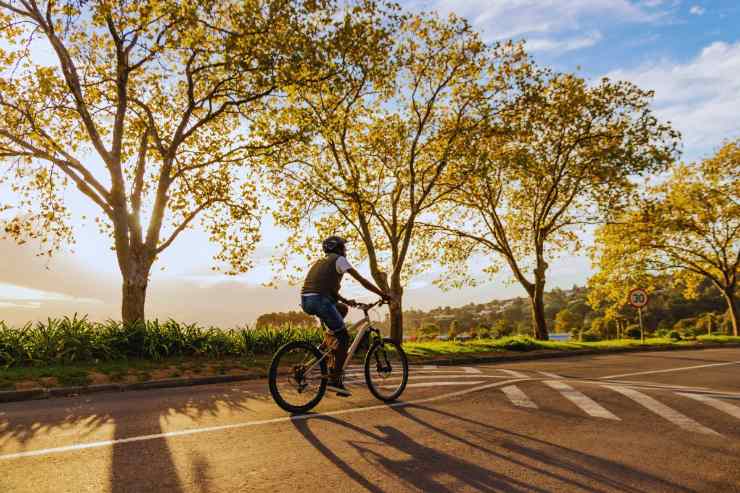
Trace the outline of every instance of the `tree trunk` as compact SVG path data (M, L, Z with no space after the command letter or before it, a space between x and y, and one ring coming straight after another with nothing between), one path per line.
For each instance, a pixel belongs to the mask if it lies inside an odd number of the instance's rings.
M122 294L122 319L124 323L131 323L145 320L145 310L146 292L148 283L150 264L142 259L134 259L132 258L130 262L129 267L123 275Z
M546 278L545 273L548 266L541 253L538 253L537 260L537 265L534 271L534 285L530 285L528 292L530 297L532 313L532 320L534 336L537 340L549 340L544 307L544 291Z
M542 288L538 289L536 287L530 295L531 308L532 314L532 321L534 337L538 340L547 340L549 339L544 307L544 293Z
M732 329L732 333L736 338L738 335L738 311L737 302L735 298L734 291L735 291L734 286L722 290L724 296L728 306L728 310L727 312L730 319Z
M393 301L389 304L390 320L390 337L397 342L402 343L403 337L403 314L401 297L399 295L398 298Z
M390 293L393 298L389 305L391 332L390 337L395 341L402 345L403 339L403 308L402 304L403 288L401 284L400 273L397 273L391 277Z

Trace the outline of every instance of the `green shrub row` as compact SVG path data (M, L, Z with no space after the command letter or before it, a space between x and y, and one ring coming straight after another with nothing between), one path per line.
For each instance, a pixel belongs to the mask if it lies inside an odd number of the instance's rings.
M116 321L94 322L76 316L55 319L14 328L0 321L0 368L92 361L106 361L136 358L155 360L171 357L196 356L216 358L227 356L247 356L257 354L270 354L287 342L294 340L307 340L318 343L322 337L319 329L300 327L261 327L254 329L235 329L225 330L193 324L182 324L172 320L161 322L156 320L126 325Z

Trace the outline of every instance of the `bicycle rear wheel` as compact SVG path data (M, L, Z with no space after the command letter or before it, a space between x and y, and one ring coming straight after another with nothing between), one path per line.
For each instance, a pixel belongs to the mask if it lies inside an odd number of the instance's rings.
M405 389L408 382L408 362L405 353L400 345L390 338L386 338L381 341L377 341L372 345L365 358L364 366L365 378L368 387L372 394L378 399L385 402L390 402L398 399Z
M318 348L306 342L290 342L279 349L275 354L271 363L268 380L270 392L276 403L283 409L294 414L307 412L320 402L326 390L328 373L326 362Z

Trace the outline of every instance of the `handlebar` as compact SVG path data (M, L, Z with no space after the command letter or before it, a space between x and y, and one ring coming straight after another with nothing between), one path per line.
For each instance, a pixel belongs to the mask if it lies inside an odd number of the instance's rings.
M359 309L366 313L367 312L371 309L377 306L378 306L389 303L385 300L381 298L382 299L380 299L373 303L356 303L355 308Z

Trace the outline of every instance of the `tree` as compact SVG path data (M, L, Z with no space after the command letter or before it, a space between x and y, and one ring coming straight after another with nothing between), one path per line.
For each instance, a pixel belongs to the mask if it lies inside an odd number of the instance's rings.
M605 79L593 85L571 74L560 74L533 67L527 77L519 77L515 99L499 112L500 120L478 142L478 153L469 164L478 170L455 195L448 197L446 208L439 213L439 230L460 240L471 242L475 249L503 260L526 292L530 300L534 335L539 339L548 339L544 305L544 292L549 264L562 250L577 251L582 246L578 235L587 225L603 220L606 212L620 204L633 187L631 180L634 176L663 169L676 153L677 135L668 124L659 123L648 108L652 94L626 82L615 82ZM496 271L499 264L495 259L489 270Z
M20 198L13 206L15 214L2 225L7 234L22 243L30 237L43 241L49 254L74 237L68 221L70 214L63 201L68 182L100 210L97 221L103 233L110 234L122 277L122 317L125 322L143 319L150 270L156 258L198 219L222 251L215 258L230 265L230 274L249 269L249 254L258 238L260 212L252 169L253 159L294 134L258 124L256 116L282 101L279 97L322 76L320 42L331 42L330 28L344 25L331 1L166 2L158 0L71 2L21 0L0 2L2 33L0 53L0 161L9 167L0 180L7 181ZM53 55L52 66L32 57L31 43L44 43Z
M445 22L433 16L419 15L406 19L391 34L392 44L381 46L352 59L353 65L339 84L325 84L321 91L306 93L304 100L310 110L289 118L320 123L320 130L302 146L291 146L279 155L271 155L276 170L273 191L280 207L276 214L278 223L289 228L293 233L288 245L291 252L312 256L318 237L331 233L348 237L360 260L367 260L373 280L394 298L389 307L392 338L401 341L403 324L402 299L405 285L409 278L425 269L435 255L418 224L433 206L458 187L468 170L462 156L469 152L470 142L495 108L495 102L505 91L508 76L522 57L521 50L510 44L488 47L464 20L454 17Z
M574 311L569 306L556 313L554 330L560 333L569 332L574 329L581 329L583 325L583 317Z
M738 311L736 295L740 265L740 141L726 143L712 158L692 164L675 164L666 180L645 190L643 197L598 231L594 260L600 271L595 283L613 297L620 296L624 278L636 270L651 275L673 273L686 287L686 294L696 295L702 279L708 279L722 293L734 335L738 336Z
M277 327L289 325L290 326L313 327L317 327L317 321L316 317L307 314L301 311L289 311L287 312L278 312L262 314L257 319L255 323L255 327Z

